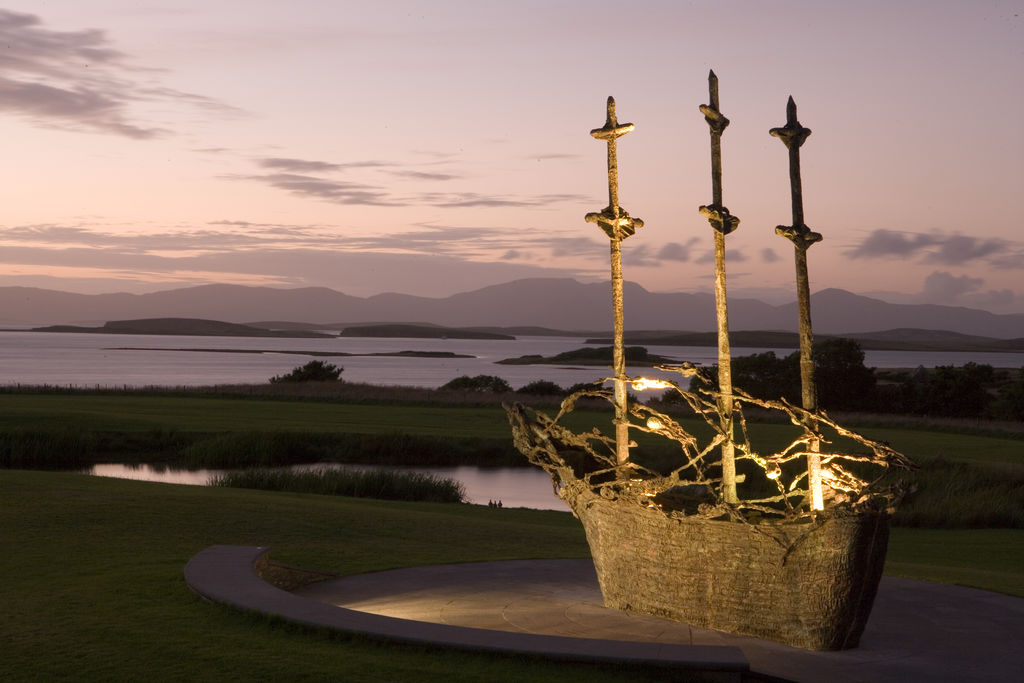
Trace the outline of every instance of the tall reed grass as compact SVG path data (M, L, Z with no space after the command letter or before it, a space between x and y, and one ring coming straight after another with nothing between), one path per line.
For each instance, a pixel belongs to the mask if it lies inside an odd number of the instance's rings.
M257 468L228 473L211 478L210 485L216 486L369 498L425 502L459 503L465 501L465 491L463 485L455 480L422 473L371 469L367 470L318 468L303 470Z
M1007 465L952 462L941 459L923 460L911 479L914 489L899 506L893 518L893 525L907 527L951 529L956 528L1024 528L1024 468Z
M528 466L508 439L427 436L401 433L371 434L241 431L216 434L162 430L139 432L110 432L59 428L54 429L24 429L0 431L0 468L16 469L67 470L83 469L99 463L112 462L175 466L183 469L269 467L326 462L395 465L438 466L474 465L488 467Z
M18 429L7 431L0 431L0 467L11 469L66 470L84 468L93 464L99 449L100 438L95 433L85 433L80 430L60 429L46 431Z
M472 465L492 467L524 466L528 465L513 447L511 440L457 437L441 437L400 433L376 434L277 432L233 432L213 436L192 443L181 452L175 463L188 468L236 468L329 462L392 465L439 466Z

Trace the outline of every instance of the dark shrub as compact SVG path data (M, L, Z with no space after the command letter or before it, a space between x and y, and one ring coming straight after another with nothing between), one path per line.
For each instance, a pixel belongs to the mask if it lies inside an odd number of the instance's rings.
M484 375L478 375L471 377L467 375L463 375L452 380L440 388L443 390L450 390L473 391L503 393L511 391L511 387L508 382L501 378L496 376Z
M539 380L531 382L516 390L516 393L545 396L560 396L567 392L556 383L546 380Z
M339 381L343 368L318 360L314 360L302 366L294 368L289 374L271 377L269 383L299 382L324 381Z

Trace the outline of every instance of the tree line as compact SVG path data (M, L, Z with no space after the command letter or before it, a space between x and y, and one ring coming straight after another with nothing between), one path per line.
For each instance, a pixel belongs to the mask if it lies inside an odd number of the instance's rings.
M960 367L951 366L923 367L904 373L882 372L864 365L864 353L857 341L841 338L831 338L815 343L813 353L818 406L825 410L917 415L935 417L980 418L1012 420L1024 420L1024 368L1012 373L996 370L990 365L970 362ZM763 353L734 358L732 362L733 385L759 398L784 399L800 405L801 393L798 351L780 358L772 350ZM717 366L710 366L704 376L716 387Z
M990 365L970 362L960 367L940 366L901 372L882 371L864 366L865 355L857 341L843 338L829 338L815 343L813 353L818 406L824 410L943 417L1024 420L1024 367L1015 373L995 369ZM799 352L777 357L774 351L732 358L733 385L756 397L768 399L785 399L797 405L801 403ZM581 383L565 389L548 380L538 380L515 390L502 378L490 375L460 376L445 384L440 390L558 396L594 386ZM342 368L320 361L312 361L286 374L271 378L270 383L321 381L341 381ZM717 365L703 367L702 373L712 388L717 388ZM679 400L679 395L670 389L660 399L667 402ZM690 390L707 385L695 378Z

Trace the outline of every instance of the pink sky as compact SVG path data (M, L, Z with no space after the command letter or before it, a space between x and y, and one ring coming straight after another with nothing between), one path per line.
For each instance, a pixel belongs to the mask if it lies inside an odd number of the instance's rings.
M707 102L707 69L720 75L721 110L733 122L724 134L724 202L743 223L727 240L730 295L793 300L792 246L773 227L791 223L786 149L767 129L784 124L786 97L795 97L801 123L814 131L802 149L806 223L826 238L809 252L812 290L838 287L895 301L934 302L1024 313L1024 1L711 1L368 2L228 0L28 0L2 3L0 35L0 283L85 292L142 292L215 282L291 287L327 286L356 296L391 291L440 296L523 277L566 276L589 281L607 278L607 239L582 216L607 204L604 145L587 134L604 123L604 98L615 95L620 119L637 125L619 144L622 205L647 225L624 243L625 277L655 291L709 291L712 230L696 208L711 201L708 129L697 106Z

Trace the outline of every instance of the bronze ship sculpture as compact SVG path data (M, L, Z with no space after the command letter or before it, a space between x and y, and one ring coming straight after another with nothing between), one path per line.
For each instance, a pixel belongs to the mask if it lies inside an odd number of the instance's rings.
M618 205L617 139L634 129L632 124L618 124L613 98L608 99L606 125L590 133L608 144L609 206L588 216L610 239L614 322L613 375L567 397L554 417L518 404L506 406L516 448L551 476L555 494L566 502L584 527L606 606L670 618L703 627L769 639L812 650L836 650L856 647L872 606L885 561L890 516L906 485L890 473L916 467L886 444L847 430L818 408L815 401L806 249L822 237L804 226L798 148L811 132L797 123L795 103L789 98L786 126L771 130L789 149L793 224L775 230L795 243L800 317L802 404L756 397L731 384L725 281L725 239L740 223L721 202L721 135L729 121L719 111L718 80L713 71L709 76L710 104L699 107L711 129L713 201L699 210L710 221L715 242L715 284L719 339L718 377L688 363L658 368L673 380L627 376L624 358L621 241L644 225ZM609 436L599 430L575 431L566 425L576 406L607 400L615 408ZM641 441L666 440L679 450L672 470L644 467L633 454L643 451L631 433ZM627 389L666 388L694 416L688 418L628 399ZM756 420L790 425L785 438L764 438L752 424Z

